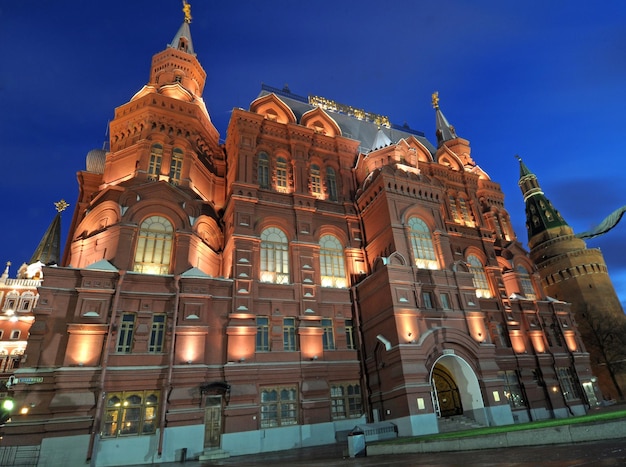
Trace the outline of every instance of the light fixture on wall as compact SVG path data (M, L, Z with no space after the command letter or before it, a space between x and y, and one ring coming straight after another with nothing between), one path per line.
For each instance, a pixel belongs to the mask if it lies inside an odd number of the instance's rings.
M391 342L385 338L385 337L380 334L376 336L377 340L378 340L384 345L386 350L388 351L391 350L392 346L391 347Z
M317 354L316 356L315 354L312 358L311 356L311 360L316 361L318 358Z
M243 357L242 357L239 359L239 363L243 363L247 360Z

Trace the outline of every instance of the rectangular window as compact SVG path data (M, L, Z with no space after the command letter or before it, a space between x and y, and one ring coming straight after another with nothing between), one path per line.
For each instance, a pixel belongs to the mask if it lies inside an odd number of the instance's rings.
M432 296L430 292L423 292L422 295L423 304L424 308L430 309L434 308L433 303Z
M295 318L283 318L283 347L285 351L293 351L297 350L296 345L296 339Z
M566 401L570 401L575 400L581 398L576 376L570 367L561 367L557 369L558 373L557 373L562 392L564 397Z
M443 294L440 294L440 298L442 307L444 310L451 310L450 299L449 294L445 293L441 293Z
M153 316L152 323L151 331L148 350L150 352L158 353L163 351L163 344L164 340L165 328L166 316L163 314L158 314Z
M13 330L10 337L12 340L16 340L20 338L21 332L22 331L17 330Z
M510 407L514 409L525 406L526 404L524 400L516 371L510 370L498 372L498 374L504 381L504 393L508 400Z
M351 383L340 383L331 385L331 414L333 419L357 418L362 415L361 395L359 383L353 382Z
M333 324L331 319L322 319L323 336L323 350L335 350L334 333Z
M115 392L106 394L106 405L102 430L102 437L115 437L119 436L153 434L156 430L157 414L160 391L148 390L144 391Z
M117 343L116 352L121 353L130 353L132 349L133 336L134 332L135 324L135 314L131 313L124 313L122 317L118 332L118 338Z
M345 331L346 335L347 349L351 350L355 350L356 346L354 337L354 333L353 320L346 319L345 322Z
M257 326L256 343L256 351L269 351L269 319L266 317L257 317L256 322Z
M261 428L269 428L282 426L295 425L298 423L297 418L297 409L298 405L297 396L297 391L295 386L289 386L287 387L279 387L263 388L261 391Z

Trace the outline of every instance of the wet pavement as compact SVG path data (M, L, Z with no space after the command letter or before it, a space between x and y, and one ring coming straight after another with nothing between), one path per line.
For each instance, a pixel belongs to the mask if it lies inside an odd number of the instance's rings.
M354 467L373 467L377 466L404 467L420 466L429 467L480 465L486 467L498 467L503 466L524 467L539 466L554 467L621 466L626 465L626 433L625 438L603 441L561 445L548 445L524 447L502 448L472 451L391 455L350 458L345 455L346 446L334 445L235 457L212 461L188 461L184 463L172 463L152 464L159 467L241 466L286 466L335 467L339 466Z

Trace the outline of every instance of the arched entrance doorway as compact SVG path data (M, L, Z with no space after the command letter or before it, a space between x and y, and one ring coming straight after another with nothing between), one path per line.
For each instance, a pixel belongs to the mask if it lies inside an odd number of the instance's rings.
M436 392L439 409L439 416L446 417L463 414L463 409L460 395L457 384L452 375L443 365L437 364L433 370L432 380L434 389Z
M478 379L471 366L462 358L448 350L445 355L440 356L435 362L431 369L431 375L430 380L432 388L433 405L439 417L448 417L462 414L481 423L486 423L485 407Z

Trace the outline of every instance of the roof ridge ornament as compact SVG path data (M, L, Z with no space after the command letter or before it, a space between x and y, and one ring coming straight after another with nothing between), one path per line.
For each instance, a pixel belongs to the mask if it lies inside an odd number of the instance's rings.
M186 0L182 0L183 6L182 12L183 11L185 15L184 20L185 23L190 24L192 19L191 12L191 6Z
M435 110L439 109L439 98L438 91L436 91L432 93L432 105Z
M55 206L58 213L62 212L63 211L68 207L71 205L68 203L63 199L62 199L59 201L54 203Z

